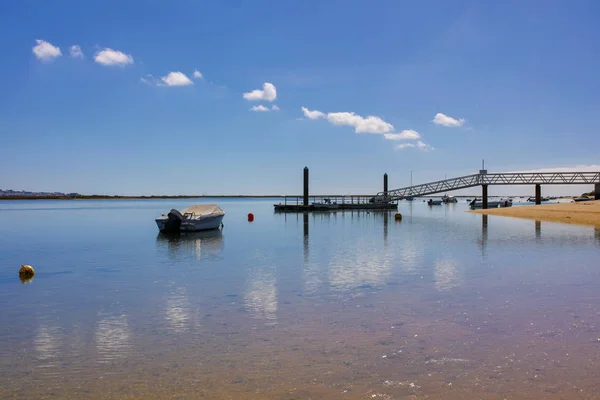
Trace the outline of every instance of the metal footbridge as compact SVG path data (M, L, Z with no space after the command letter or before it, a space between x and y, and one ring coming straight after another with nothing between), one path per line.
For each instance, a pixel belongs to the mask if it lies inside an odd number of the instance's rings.
M416 197L478 186L482 186L482 200L484 208L487 208L487 191L488 185L535 185L536 191L536 204L541 204L541 185L552 184L564 185L569 184L590 184L595 185L595 199L600 199L600 172L564 172L542 173L489 173L485 170L481 170L480 173L417 185L391 190L385 190L387 183L387 175L384 179L384 191L377 193L375 199L386 201L395 201L411 197Z

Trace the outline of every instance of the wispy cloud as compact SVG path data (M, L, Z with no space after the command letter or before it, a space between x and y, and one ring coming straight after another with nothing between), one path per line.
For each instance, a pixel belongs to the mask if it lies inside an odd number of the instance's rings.
M193 77L196 79L203 79L203 76L201 72L196 69L193 73Z
M72 58L84 58L84 55L80 46L78 45L74 45L70 47L69 51Z
M181 72L176 71L174 72L170 72L167 76L161 77L161 81L167 86L183 86L192 85L193 83L191 79Z
M304 107L301 107L301 109L304 115L308 118L314 120L314 119L323 118L325 117L325 113L321 112L322 111L312 110L312 111Z
M456 119L452 117L446 115L442 113L437 113L432 121L435 124L447 127L460 127L464 125L465 121L465 119Z
M257 105L255 106L254 106L250 109L251 111L260 112L269 112L270 110L270 109L262 105Z
M356 133L367 133L380 134L392 132L394 131L394 126L380 118L375 116L371 116L363 117L352 112L335 112L327 114L327 119L331 124L335 125L350 126L354 128Z
M421 138L420 134L416 131L412 130L403 130L402 132L398 133L386 133L384 134L384 138L388 140L416 140Z
M327 114L317 110L310 110L304 107L300 107L302 111L307 118L312 119L326 118L331 124L341 126L349 126L353 127L356 133L369 133L378 134L389 133L394 131L393 125L386 122L382 119L380 117L372 116L363 117L352 112L341 112L327 113Z
M157 83L156 79L150 74L148 74L144 77L140 77L141 82L142 82L149 85L156 85Z
M108 48L103 49L95 54L94 59L96 63L107 66L124 66L128 64L132 64L134 61L133 57L120 51L115 50Z
M266 82L263 85L263 90L257 89L243 94L244 99L251 101L261 100L268 101L273 101L277 98L277 94L276 87L272 83Z
M415 143L409 143L411 142L406 143L402 143L395 146L396 150L401 150L409 148L416 148L423 151L430 151L435 149L431 146L419 140Z
M48 42L43 40L36 39L36 45L32 49L33 52L37 59L43 61L49 61L54 59L62 55L62 53L59 47L55 46Z
M276 105L274 105L270 108L274 111L278 111L281 109Z

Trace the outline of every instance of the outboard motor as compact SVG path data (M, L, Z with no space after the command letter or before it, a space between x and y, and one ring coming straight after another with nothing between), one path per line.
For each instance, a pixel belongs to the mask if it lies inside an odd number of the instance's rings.
M166 232L179 232L181 224L184 218L182 214L177 210L176 209L172 209L168 214L168 219L165 224L163 231Z

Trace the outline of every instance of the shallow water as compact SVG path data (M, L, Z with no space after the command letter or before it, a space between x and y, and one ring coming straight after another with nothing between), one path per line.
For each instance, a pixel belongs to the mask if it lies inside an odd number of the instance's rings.
M89 399L157 398L272 399L401 399L426 398L531 399L600 399L600 231L593 228L465 213L466 203L429 207L420 201L400 203L401 223L385 212L346 212L302 214L274 214L271 199L216 200L226 212L223 231L172 237L159 236L153 219L173 207L184 207L196 201L188 200L31 201L0 201L0 399L60 398ZM18 278L20 264L31 264L36 270L35 279L23 285ZM254 212L255 222L247 222L246 213Z

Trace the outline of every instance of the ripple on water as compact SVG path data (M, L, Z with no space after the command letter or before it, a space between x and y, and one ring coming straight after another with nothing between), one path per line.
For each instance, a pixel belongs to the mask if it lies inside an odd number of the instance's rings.
M121 315L105 316L100 318L97 324L95 335L96 348L98 355L97 362L103 364L110 363L122 358L126 357L131 353L132 343L131 333L128 320L127 315L123 314Z
M165 317L168 330L175 333L180 333L185 331L188 329L190 317L190 303L187 295L187 291L185 287L176 287L168 296L166 302L166 313Z

